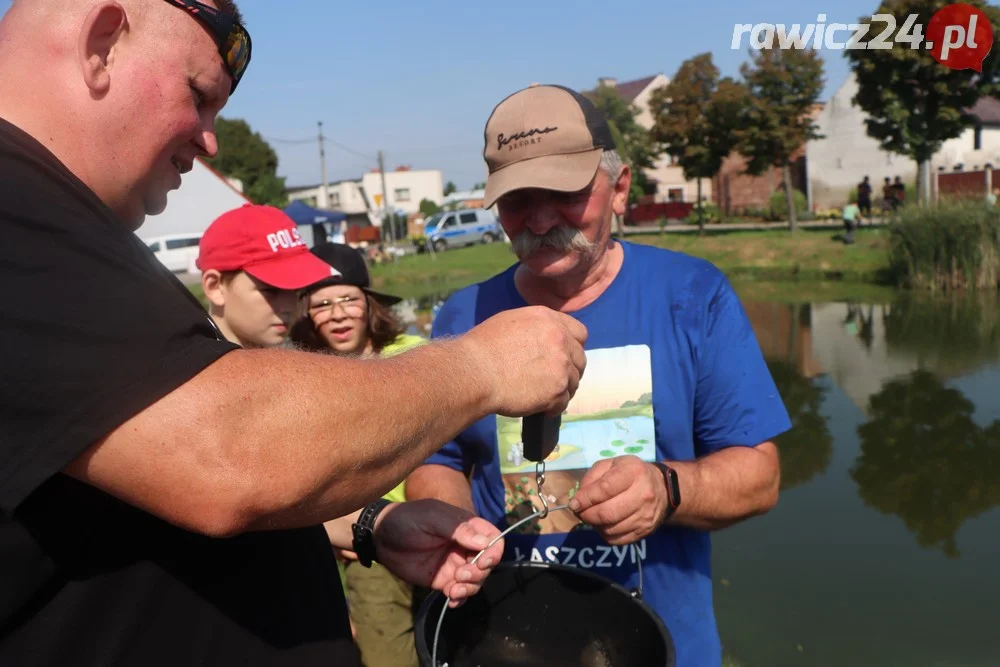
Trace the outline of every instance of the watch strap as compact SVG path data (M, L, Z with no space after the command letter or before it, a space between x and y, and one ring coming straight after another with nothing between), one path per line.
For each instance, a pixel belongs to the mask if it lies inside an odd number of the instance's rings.
M679 506L681 501L679 484L676 472L673 468L659 461L652 462L662 473L667 492L668 502L667 518L673 515Z
M385 507L392 503L388 499L380 498L364 507L357 520L352 526L353 540L353 551L357 554L359 563L365 567L370 569L376 558L374 536L374 527L376 519Z

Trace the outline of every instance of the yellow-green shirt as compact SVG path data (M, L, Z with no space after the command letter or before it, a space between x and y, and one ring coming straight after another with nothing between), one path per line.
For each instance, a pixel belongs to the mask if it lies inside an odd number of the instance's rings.
M382 356L391 356L402 352L427 342L425 338L416 335L402 334L391 343L383 348L381 352ZM398 485L383 497L393 502L405 502L405 480Z

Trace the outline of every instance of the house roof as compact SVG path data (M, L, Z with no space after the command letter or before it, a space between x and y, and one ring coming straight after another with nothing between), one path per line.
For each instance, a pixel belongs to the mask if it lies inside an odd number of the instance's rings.
M653 75L648 77L620 83L617 83L615 87L620 96L629 102L633 102L653 81L657 75Z
M1000 99L984 96L979 99L974 106L966 110L969 113L977 118L982 125L1000 125Z
M475 189L477 190L457 191L444 197L443 201L445 205L456 202L472 200L479 200L485 198L485 189Z
M291 193L305 190L318 189L324 185L320 183L321 184L307 185L288 186L284 189L286 193ZM327 184L332 187L346 183L357 183L360 187L361 179L341 179L339 180L331 181Z
M202 234L216 218L226 212L252 202L204 160L198 157L192 164L192 169L181 177L182 186L168 194L166 207L160 214L148 216L134 235L144 240L164 235L177 234Z

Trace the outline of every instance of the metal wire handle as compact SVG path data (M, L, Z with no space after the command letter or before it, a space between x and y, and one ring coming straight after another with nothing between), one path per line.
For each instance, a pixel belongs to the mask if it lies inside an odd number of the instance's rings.
M543 508L513 524L496 537L481 551L474 557L470 564L476 564L483 554L509 533L524 524L537 518L544 518L551 512L569 510L569 504L549 507L546 501L542 498ZM443 621L451 601L451 597L446 597L435 630L432 648L432 667L448 667L447 663L439 665L437 659L437 652L440 632L443 625ZM638 574L638 589L631 591L632 597L642 597L643 585L643 578L641 560L636 552L636 562ZM630 547L635 551L635 544ZM541 478L544 479L544 471Z

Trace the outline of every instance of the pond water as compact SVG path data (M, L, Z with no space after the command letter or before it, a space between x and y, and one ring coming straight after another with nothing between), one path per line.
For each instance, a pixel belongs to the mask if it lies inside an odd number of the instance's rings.
M744 304L795 427L778 440L782 461L782 491L778 506L770 513L712 535L716 614L729 664L742 667L825 666L1000 666L1000 313L995 300L921 300L899 296L882 303L824 302L791 304L744 299ZM425 330L433 313L426 312L438 299L408 304L416 330ZM616 441L649 438L613 425L602 438Z

